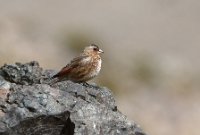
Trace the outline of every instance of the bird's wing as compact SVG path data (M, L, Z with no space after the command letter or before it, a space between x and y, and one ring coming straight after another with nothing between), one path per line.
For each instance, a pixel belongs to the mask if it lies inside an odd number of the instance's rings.
M77 66L84 65L84 59L86 59L90 57L86 55L81 55L75 58L68 64L60 70L57 74L53 76L53 78L60 77L67 74L73 69L77 67Z

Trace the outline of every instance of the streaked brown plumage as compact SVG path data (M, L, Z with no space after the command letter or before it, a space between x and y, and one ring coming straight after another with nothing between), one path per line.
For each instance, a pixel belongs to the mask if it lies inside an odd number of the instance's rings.
M77 57L75 58L68 64L63 68L55 75L51 78L54 78L54 82L53 83L66 80L70 80L74 82L86 82L89 80L90 80L98 75L101 69L101 59L100 54L104 52L96 45L92 44L92 45L85 47L84 51Z

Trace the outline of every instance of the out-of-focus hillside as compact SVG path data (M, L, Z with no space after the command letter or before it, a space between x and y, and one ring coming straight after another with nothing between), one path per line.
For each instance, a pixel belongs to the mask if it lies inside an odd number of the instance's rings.
M24 62L35 60L39 61L42 67L49 69L60 69L88 43L96 43L104 50L103 61L103 67L100 76L93 81L108 87L114 90L119 105L119 109L129 117L137 121L147 133L157 135L181 134L186 135L190 134L195 135L199 135L200 131L198 126L200 122L200 109L198 104L200 101L199 97L200 95L200 63L199 59L200 41L200 25L199 11L200 2L196 0L187 1L169 0L162 1L158 0L149 1L145 0L105 1L107 0L97 1L55 1L51 0L39 1L0 1L0 64L9 63L13 63L17 61Z

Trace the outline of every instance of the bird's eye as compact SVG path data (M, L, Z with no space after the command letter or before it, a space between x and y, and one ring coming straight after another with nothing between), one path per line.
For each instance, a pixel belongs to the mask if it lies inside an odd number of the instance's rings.
M98 48L93 48L94 51L98 51Z

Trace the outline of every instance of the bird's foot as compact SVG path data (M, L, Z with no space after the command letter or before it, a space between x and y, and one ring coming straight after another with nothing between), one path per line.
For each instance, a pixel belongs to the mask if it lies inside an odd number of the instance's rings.
M86 87L92 87L89 83L85 82L82 82L81 84Z

